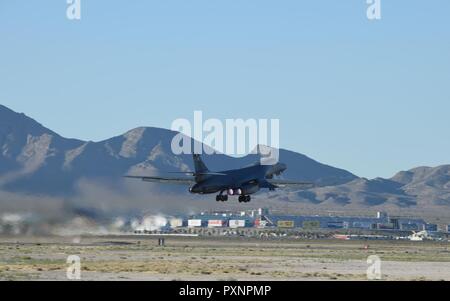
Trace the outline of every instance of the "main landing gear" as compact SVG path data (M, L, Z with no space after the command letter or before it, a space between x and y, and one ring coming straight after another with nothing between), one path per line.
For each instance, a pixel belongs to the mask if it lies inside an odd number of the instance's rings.
M246 203L251 201L251 196L249 195L239 195L239 197L238 199L240 203ZM228 195L220 194L216 196L216 201L219 202L224 202L228 201Z
M216 201L219 202L219 201L224 202L228 201L228 195L226 195L220 194L216 196Z
M242 202L246 203L251 201L251 196L249 195L240 195L239 198L239 202L242 203Z

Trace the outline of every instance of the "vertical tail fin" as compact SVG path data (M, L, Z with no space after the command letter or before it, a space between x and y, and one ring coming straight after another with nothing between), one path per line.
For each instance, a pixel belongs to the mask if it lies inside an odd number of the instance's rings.
M210 171L208 169L202 160L199 154L193 154L193 158L195 171L197 173L205 173Z

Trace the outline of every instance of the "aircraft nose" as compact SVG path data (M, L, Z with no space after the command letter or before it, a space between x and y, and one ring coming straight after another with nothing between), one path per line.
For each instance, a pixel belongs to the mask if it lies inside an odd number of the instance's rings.
M287 169L287 165L283 163L278 163L274 165L268 170L268 171L266 175L268 176L279 175Z
M275 170L275 174L278 175L279 175L284 172L287 168L286 164L282 163L278 163L276 166Z

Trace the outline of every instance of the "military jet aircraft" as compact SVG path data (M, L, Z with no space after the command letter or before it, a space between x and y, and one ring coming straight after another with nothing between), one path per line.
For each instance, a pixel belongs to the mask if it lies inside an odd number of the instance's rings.
M170 177L138 176L126 175L125 178L131 178L140 179L147 182L181 184L190 185L189 192L195 194L212 194L219 193L216 197L216 201L227 201L229 196L238 196L239 202L250 202L252 194L257 193L262 187L273 191L277 188L288 186L312 186L312 183L290 181L277 179L273 179L275 175L281 175L287 168L286 164L278 163L271 165L265 165L257 164L239 169L216 172L210 171L203 162L199 154L193 154L195 172L174 172L181 174L189 175L191 177Z

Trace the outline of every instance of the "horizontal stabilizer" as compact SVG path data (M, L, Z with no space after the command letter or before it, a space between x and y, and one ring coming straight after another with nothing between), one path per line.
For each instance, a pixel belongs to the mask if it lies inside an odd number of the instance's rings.
M215 172L206 171L208 172L169 172L172 174L182 174L194 176L205 175L211 175L224 176L227 174Z
M292 181L290 180L276 179L267 179L266 181L273 185L275 185L281 187L295 187L308 188L312 188L316 186L312 183L308 182Z
M132 176L128 175L123 177L127 178L138 179L139 179L146 182L163 183L171 184L188 185L196 183L194 178L189 178L183 177L185 178L166 177L162 177L142 176Z

